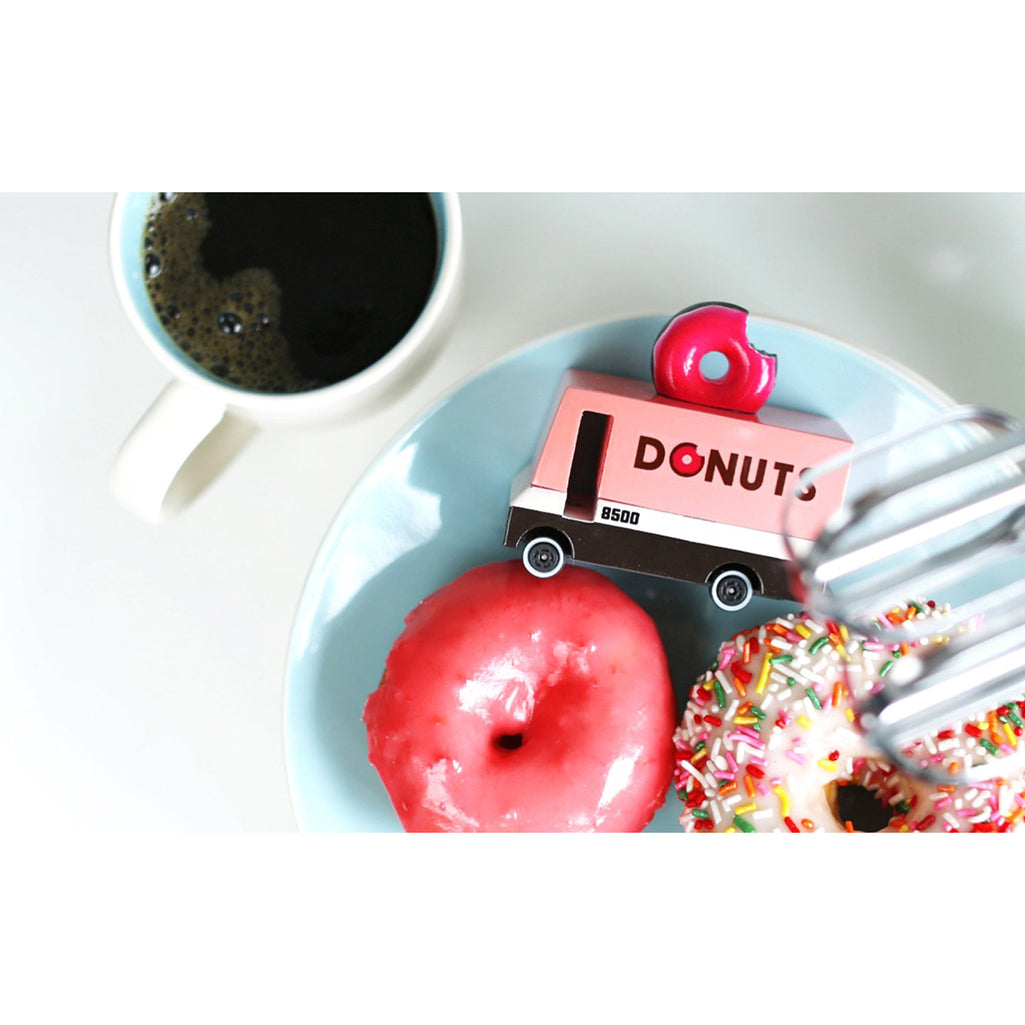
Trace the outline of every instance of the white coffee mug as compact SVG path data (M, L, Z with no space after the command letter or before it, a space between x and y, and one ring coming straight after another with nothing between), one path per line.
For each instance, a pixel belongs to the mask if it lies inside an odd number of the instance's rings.
M122 445L114 461L110 482L114 494L124 506L145 520L156 524L185 507L219 472L261 426L307 424L341 419L368 410L429 356L450 325L458 297L462 259L462 224L458 197L453 193L430 193L437 228L439 251L432 291L420 315L402 339L372 365L339 382L304 392L277 394L253 391L225 382L189 360L168 335L151 304L146 288L143 237L154 193L120 193L114 201L110 234L110 252L115 288L128 317L140 338L172 377Z

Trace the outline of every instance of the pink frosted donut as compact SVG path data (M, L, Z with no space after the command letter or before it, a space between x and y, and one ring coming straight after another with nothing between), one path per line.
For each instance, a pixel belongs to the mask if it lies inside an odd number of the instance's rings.
M718 408L750 413L757 412L770 396L775 384L776 357L753 348L747 337L747 311L734 305L721 303L702 303L681 311L663 329L653 347L653 381L658 392L668 397ZM729 366L726 372L720 379L708 379L701 370L701 361L706 355L717 352L724 356Z
M379 687L368 697L364 712L370 758L406 831L635 831L643 828L664 801L672 776L674 758L672 737L677 715L664 650L652 619L618 587L596 571L570 565L551 580L533 577L518 560L487 564L468 571L421 602L407 617L405 629L390 651Z
M907 650L853 637L844 628L803 615L782 616L755 629L743 632L721 645L716 661L696 684L674 739L677 751L676 786L685 807L680 820L686 831L827 831L954 832L1009 831L1021 824L1025 807L1025 777L1022 773L972 785L938 784L904 772L868 747L858 727L853 699L869 692ZM948 774L1009 754L1024 742L1025 703L1011 702L976 720L954 725L912 743L903 753L913 760ZM942 612L929 603L909 603L886 614L892 624L918 616L938 616L937 635L924 643L945 643L939 624Z

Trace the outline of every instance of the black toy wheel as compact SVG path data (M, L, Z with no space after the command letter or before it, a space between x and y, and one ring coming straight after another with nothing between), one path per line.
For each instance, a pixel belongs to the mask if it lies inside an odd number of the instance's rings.
M709 585L712 600L720 608L726 611L737 611L745 607L750 601L754 594L754 587L749 577L744 571L734 568L728 568L716 572Z
M562 547L555 540L545 536L538 536L527 542L523 550L523 563L526 569L533 575L540 578L545 578L553 576L560 571L565 563L565 554Z

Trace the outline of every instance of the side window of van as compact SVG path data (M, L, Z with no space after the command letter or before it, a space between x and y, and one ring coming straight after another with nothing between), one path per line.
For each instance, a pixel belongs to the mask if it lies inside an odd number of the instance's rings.
M564 515L571 518L593 520L596 509L601 468L607 440L611 429L612 416L586 409L581 415L570 469Z

